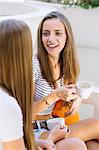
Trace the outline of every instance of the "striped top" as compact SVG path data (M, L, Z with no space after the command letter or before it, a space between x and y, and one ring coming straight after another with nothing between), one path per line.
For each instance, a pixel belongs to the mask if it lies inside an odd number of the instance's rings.
M40 65L38 59L35 57L33 57L33 80L35 83L35 88L34 101L39 101L40 100L49 94L54 90L49 84L46 80L47 79L43 79L40 68ZM57 82L60 87L60 81L62 86L63 84L63 77L61 80L60 78ZM53 106L49 107L49 110L51 107Z

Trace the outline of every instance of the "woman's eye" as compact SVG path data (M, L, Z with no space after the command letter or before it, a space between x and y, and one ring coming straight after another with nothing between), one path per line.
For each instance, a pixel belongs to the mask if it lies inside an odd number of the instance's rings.
M63 34L60 32L56 32L57 37L58 36L61 36Z
M42 35L44 36L48 36L50 34L47 32L43 32Z

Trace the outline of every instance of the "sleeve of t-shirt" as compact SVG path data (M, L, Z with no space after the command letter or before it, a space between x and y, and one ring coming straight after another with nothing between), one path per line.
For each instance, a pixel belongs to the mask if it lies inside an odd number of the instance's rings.
M33 68L33 81L37 82L36 81L38 80L39 76L39 63L37 59L38 58L33 58L33 66L32 64Z
M10 98L10 100L3 97L3 101L0 101L0 138L1 142L7 142L19 139L23 137L23 121L21 108L19 106L17 102L14 98Z

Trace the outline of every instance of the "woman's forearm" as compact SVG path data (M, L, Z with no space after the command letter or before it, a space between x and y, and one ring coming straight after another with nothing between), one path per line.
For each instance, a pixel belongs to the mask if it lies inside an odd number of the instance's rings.
M38 116L38 113L42 112L42 111L58 100L57 93L58 92L53 92L51 93L47 96L43 98L43 99L36 102L33 102L33 116L34 118L37 114Z
M33 118L34 121L41 120L47 120L51 118L52 117L51 114L46 114L48 115L35 115Z

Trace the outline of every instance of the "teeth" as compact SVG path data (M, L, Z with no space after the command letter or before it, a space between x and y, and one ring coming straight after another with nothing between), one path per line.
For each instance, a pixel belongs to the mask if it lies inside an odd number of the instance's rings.
M54 48L56 46L52 47L54 46L49 46L50 48Z
M54 48L58 46L48 45L46 45L50 48Z

